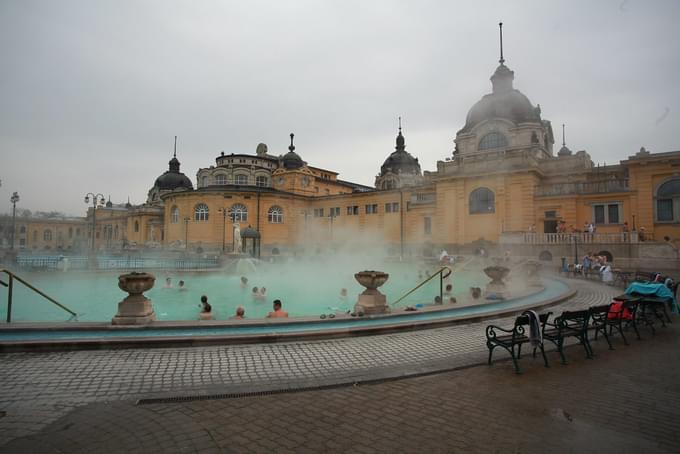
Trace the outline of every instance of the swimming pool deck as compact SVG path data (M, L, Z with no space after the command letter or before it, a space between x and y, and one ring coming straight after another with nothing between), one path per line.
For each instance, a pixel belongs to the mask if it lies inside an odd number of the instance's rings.
M467 435L460 429L476 419L483 426L483 406L475 406L476 399L493 404L495 395L502 402L502 387L524 388L524 399L533 402L541 395L558 391L562 385L582 393L573 399L583 400L592 393L592 383L612 380L613 391L629 389L633 398L620 399L613 408L634 413L638 427L650 418L634 403L646 393L667 395L678 409L677 375L680 368L667 343L677 348L678 323L625 349L619 342L614 352L606 352L600 341L595 348L599 358L589 362L581 361L581 352L575 348L568 352L575 366L559 366L555 354L550 354L552 368L546 370L528 358L522 361L527 373L517 378L506 360L487 368L467 368L485 363L487 352L484 340L484 328L490 321L448 327L366 337L301 342L158 349L141 349L39 353L11 353L0 355L0 447L6 443L7 453L34 448L39 452L93 452L93 444L101 443L99 451L165 451L184 446L189 451L222 449L271 451L271 434L286 428L290 435L280 447L298 452L310 447L313 451L342 449L343 435L351 432L357 446L384 452L370 442L377 429L362 431L358 419L376 424L386 417L390 422L383 425L391 433L403 426L419 435L433 442L456 427L466 445L481 435L479 426ZM228 399L180 404L133 405L139 399L245 393L356 384L360 386L255 398ZM579 295L550 309L554 312L606 303L621 290L579 281ZM285 408L298 413L303 422L322 431L310 440L301 435L292 420L272 420L273 415L285 416ZM655 386L641 388L629 375L647 376L653 369ZM612 370L597 366L605 355L621 363ZM421 377L368 387L363 384L414 375ZM655 415L667 411L667 401L655 402L648 410ZM347 412L333 427L328 425L334 410L341 407ZM410 451L421 444L404 444L388 450ZM665 352L665 363L643 364ZM456 401L472 416L468 422L456 408ZM499 413L512 416L512 407L501 406ZM512 317L492 321L504 325L511 323ZM228 433L210 432L216 423ZM511 418L505 421L510 429L518 424ZM445 374L422 377L438 371L455 371ZM290 445L292 439L305 438L299 445ZM602 413L609 416L612 410L603 404ZM193 418L202 411L210 413L199 420ZM675 435L668 435L662 441L669 444ZM142 428L139 434L133 432L137 422ZM579 378L575 381L568 378L575 372ZM406 411L413 420L399 416ZM351 389L364 390L354 396ZM252 418L260 422L249 427ZM259 407L271 404L274 410ZM221 417L220 411L234 414Z

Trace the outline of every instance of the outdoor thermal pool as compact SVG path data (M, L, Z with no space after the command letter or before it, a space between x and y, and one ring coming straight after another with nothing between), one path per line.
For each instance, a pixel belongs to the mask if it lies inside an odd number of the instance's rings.
M238 306L244 306L247 319L264 318L270 310L274 299L280 299L291 317L314 316L352 309L359 293L365 289L354 280L354 273L362 269L352 264L332 263L316 260L300 260L294 262L273 264L258 262L256 267L248 266L231 267L230 271L185 272L181 271L155 271L156 280L154 288L144 294L151 299L159 321L198 320L200 295L207 295L216 320L226 320L233 316ZM118 304L127 294L117 287L118 272L54 271L50 272L21 272L20 276L77 313L79 321L94 322L109 322L116 313ZM14 288L12 322L58 322L68 320L70 315L17 282ZM387 295L388 304L393 302L426 278L426 272L433 273L440 267L433 265L394 262L378 265L391 276L380 291ZM481 271L454 268L451 280L454 287L453 294L461 303L469 297L469 287L474 286L483 288L490 279ZM396 306L431 304L435 295L439 295L439 277L433 279ZM253 287L266 287L266 298L256 300L251 294ZM0 318L6 319L7 303L0 305ZM172 279L172 288L163 288L167 277ZM244 289L241 285L241 276L247 277L248 283ZM178 290L179 280L185 281L185 290ZM342 298L340 294L342 288L347 288L347 298ZM480 298L479 303L488 303Z

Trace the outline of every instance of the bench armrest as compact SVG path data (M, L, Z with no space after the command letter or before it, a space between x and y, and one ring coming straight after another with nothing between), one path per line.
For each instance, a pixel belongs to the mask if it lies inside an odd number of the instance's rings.
M488 325L486 328L486 335L487 339L492 339L497 337L496 331L499 331L503 333L511 334L514 332L514 328L509 330L500 327L495 325Z

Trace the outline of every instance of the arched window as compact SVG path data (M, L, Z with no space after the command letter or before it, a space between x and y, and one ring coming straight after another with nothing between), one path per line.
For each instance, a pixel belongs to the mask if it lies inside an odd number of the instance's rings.
M201 203L195 206L195 210L194 217L195 221L207 221L209 216L209 210L207 205L203 203Z
M118 225L115 225L114 227L113 238L117 240L118 238L119 233L119 229Z
M26 227L22 225L22 227L21 225L19 231L21 234L25 234L26 232Z
M73 228L71 227L69 227L68 232L69 238L70 240L73 236Z
M264 187L268 186L268 178L265 176L258 176L256 179L256 186L260 187Z
M272 206L268 211L268 219L269 223L283 223L283 211L281 207L277 206Z
M173 206L171 210L171 223L178 223L179 221L179 209L177 206Z
M232 222L246 222L248 216L247 207L242 204L234 204L229 211L230 218L232 219Z
M487 134L480 140L478 150L485 150L506 147L508 144L506 137L502 134L498 132L492 132Z
M202 179L202 187L207 187L208 185L208 178L207 176L203 176Z
M134 232L139 232L139 221L136 220L134 223Z
M470 193L469 202L469 214L478 214L495 213L495 196L493 192L487 188L482 187L476 189Z
M52 231L50 230L45 230L44 233L43 238L44 236L44 241L52 241Z
M660 222L680 222L680 178L674 178L665 182L658 187L656 194L656 220Z
M215 184L220 185L226 185L227 183L227 179L226 175L220 174L215 176Z
M76 237L79 237L81 233L80 232L80 228L76 228Z
M247 175L239 174L240 175L235 175L235 184L238 185L247 185L248 183L248 177Z

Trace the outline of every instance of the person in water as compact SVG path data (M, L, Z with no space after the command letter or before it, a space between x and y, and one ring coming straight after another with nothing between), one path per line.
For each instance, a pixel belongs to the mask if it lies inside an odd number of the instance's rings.
M172 279L169 277L168 276L165 280L165 284L163 288L164 288L168 289L173 288L172 283Z
M239 306L236 308L236 312L235 315L230 318L234 319L244 319L245 317L245 310L243 306Z
M178 290L181 291L186 291L187 289L183 280L180 280L178 284Z
M208 302L208 298L206 295L202 295L204 296L201 296L201 312L209 314L212 310L211 306Z
M268 313L267 318L287 318L289 313L283 310L282 309L282 303L279 299L275 299L273 303L273 311L272 311Z
M447 284L443 295L445 297L450 297L452 296L453 286L452 284Z
M434 304L437 305L442 305L442 298L438 295L434 297Z
M240 286L243 290L244 289L247 287L248 282L248 278L244 276L243 275L240 279Z

